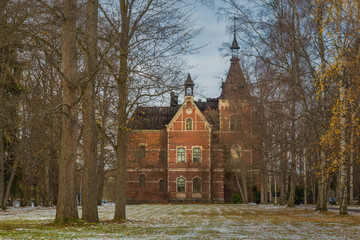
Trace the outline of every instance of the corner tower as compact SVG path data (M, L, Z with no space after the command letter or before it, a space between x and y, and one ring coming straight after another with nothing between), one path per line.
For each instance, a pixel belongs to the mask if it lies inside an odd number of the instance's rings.
M232 56L230 60L231 63L225 82L223 82L221 87L222 91L219 99L225 99L230 100L231 98L244 99L249 98L250 94L243 72L240 65L239 53L238 52L240 48L237 42L236 38L236 34L234 31L234 36L232 44L230 48Z
M241 193L241 197L244 203L253 201L252 196L252 188L256 182L254 179L253 160L252 118L252 112L251 97L249 88L240 65L240 61L238 52L240 48L236 38L236 33L234 29L234 37L230 48L231 52L230 67L225 82L222 83L222 89L220 97L218 98L220 127L220 141L224 147L223 152L223 157L225 169L224 188L224 196L226 202L231 202L231 193ZM243 166L247 166L243 169L240 188L235 184L238 180L237 172Z

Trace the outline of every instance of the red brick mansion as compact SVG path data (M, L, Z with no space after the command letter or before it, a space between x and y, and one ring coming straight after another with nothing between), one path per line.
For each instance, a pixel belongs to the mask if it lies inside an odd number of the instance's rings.
M246 191L249 201L252 201L252 189L259 189L259 165L261 157L255 146L260 144L260 137L256 136L253 124L256 120L256 112L253 107L248 84L246 82L236 53L239 48L235 38L231 47L233 53L230 66L226 80L222 85L222 91L219 98L209 98L204 101L195 101L193 95L194 83L189 74L184 84L185 95L183 103L179 104L177 97L172 92L170 105L166 107L140 107L136 109L129 124L131 130L128 135L127 160L127 198L129 203L156 202L231 202L231 194Z

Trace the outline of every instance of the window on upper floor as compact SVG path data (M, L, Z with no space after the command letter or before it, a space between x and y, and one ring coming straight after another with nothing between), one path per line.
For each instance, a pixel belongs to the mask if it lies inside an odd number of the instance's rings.
M181 177L177 179L177 192L185 192L185 179Z
M197 177L193 179L193 191L194 193L201 192L201 184L202 186L201 181L201 179Z
M192 122L193 122L191 118L187 118L186 121L186 130L192 130Z
M185 162L185 148L177 148L177 162Z
M141 144L139 147L138 154L138 158L143 159L146 157L146 146L145 144Z
M145 187L145 175L144 174L140 174L139 179L139 186L141 187Z
M241 116L239 115L231 115L230 118L230 131L240 131L241 129Z
M193 148L193 163L200 163L201 161L201 148L195 147L197 148Z

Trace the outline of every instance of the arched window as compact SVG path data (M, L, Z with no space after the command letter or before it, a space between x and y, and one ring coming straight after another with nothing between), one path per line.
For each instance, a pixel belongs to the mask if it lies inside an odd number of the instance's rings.
M185 179L181 177L177 179L177 192L185 192Z
M139 186L141 187L145 187L145 175L143 174L142 173L139 177Z
M191 86L190 88L189 86L186 90L186 95L189 96L193 95L192 92Z
M241 148L240 146L236 144L237 145L233 145L230 150L231 156L234 160L237 160L241 158Z
M196 193L201 192L201 179L197 177L193 179L193 192Z
M186 121L186 130L192 130L192 119L191 118L187 118Z
M185 162L185 148L178 148L177 151L177 162Z
M159 182L159 192L164 192L165 190L165 181L162 179L160 179Z

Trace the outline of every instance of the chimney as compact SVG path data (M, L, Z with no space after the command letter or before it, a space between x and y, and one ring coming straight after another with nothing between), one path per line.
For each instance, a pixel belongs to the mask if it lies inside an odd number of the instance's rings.
M171 92L170 95L170 99L171 97L170 102L170 107L176 107L178 104L178 96L176 96L174 92Z

